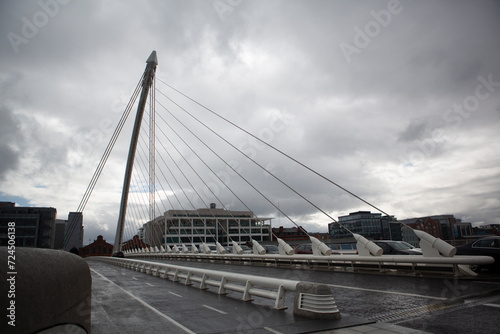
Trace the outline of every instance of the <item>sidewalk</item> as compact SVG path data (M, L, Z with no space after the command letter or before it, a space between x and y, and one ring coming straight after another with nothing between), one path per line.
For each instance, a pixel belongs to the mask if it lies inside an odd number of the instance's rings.
M387 333L389 334L393 333L398 334L431 334L427 332L389 324L381 323L374 323L370 324L341 329L318 332L318 334L360 334L358 333L379 334Z

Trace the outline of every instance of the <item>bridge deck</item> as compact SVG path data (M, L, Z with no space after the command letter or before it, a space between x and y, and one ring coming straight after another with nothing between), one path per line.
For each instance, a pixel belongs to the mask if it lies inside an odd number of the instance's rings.
M92 333L116 333L121 332L134 333L157 332L180 333L313 333L356 333L382 330L387 333L425 333L420 331L387 324L377 323L359 317L343 314L342 319L333 321L327 320L318 321L294 317L291 311L292 305L285 311L272 310L265 300L248 303L238 300L239 296L235 294L223 296L218 295L212 291L204 291L141 273L93 261L88 261L92 274L93 283L92 292Z

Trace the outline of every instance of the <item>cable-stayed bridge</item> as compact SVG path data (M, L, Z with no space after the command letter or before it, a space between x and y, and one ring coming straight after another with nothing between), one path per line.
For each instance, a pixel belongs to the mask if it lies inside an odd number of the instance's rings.
M413 230L420 240L421 256L386 256L374 242L338 223L354 236L357 246L357 254L335 254L329 246L309 235L313 255L297 255L288 243L274 235L279 253L269 255L263 245L273 239L269 214L276 213L298 228L300 224L278 199L283 192L294 195L296 204L311 206L327 222L336 222L329 209L295 186L292 178L280 175L280 169L267 159L274 155L280 164L289 163L303 177L313 178L349 195L387 216L386 212L271 144L274 134L272 129L256 135L186 95L156 76L157 56L154 50L97 168L77 211L83 211L125 123L133 110L137 108L125 171L120 210L118 214L114 250L125 252L125 258L104 258L100 264L90 262L95 280L105 285L112 281L112 289L135 296L140 303L165 319L179 332L250 332L283 333L316 332L337 328L365 325L378 321L396 324L408 324L423 330L433 327L438 315L461 311L457 298L471 300L472 305L497 304L498 295L469 284L462 284L479 296L474 300L454 282L459 277L475 277L469 265L491 264L493 259L488 257L455 256L457 248L420 230ZM250 320L241 313L231 315L225 307L213 307L201 300L201 307L227 319L231 318L226 327L196 323L195 319L185 322L173 319L151 303L161 302L153 298L148 302L128 290L134 281L144 281L141 289L165 289L164 280L175 282L183 290L167 291L169 297L185 294L187 286L212 292L208 300L214 296L228 295L226 303L232 304L237 300L252 302L265 308L249 310L260 320ZM355 302L370 305L359 314L341 317L343 310L338 301L351 312L360 312L359 308L347 306L345 294L359 298L366 294L369 298ZM346 282L337 284L330 278L334 275L355 275L359 285ZM423 294L407 283L420 280L427 290ZM379 298L393 301L403 299L403 303L396 302L399 308L378 303ZM288 308L294 310L280 317L275 313ZM108 264L117 265L118 276L110 271ZM367 280L364 273L377 273ZM417 323L422 319L427 319L424 327ZM191 310L184 301L179 304ZM268 212L260 217L258 212Z

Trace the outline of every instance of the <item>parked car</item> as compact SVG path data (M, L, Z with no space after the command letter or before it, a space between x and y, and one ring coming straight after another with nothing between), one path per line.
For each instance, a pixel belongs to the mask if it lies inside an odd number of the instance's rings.
M340 243L336 244L331 244L327 245L332 249L332 254L342 254L344 255L357 254L357 244L355 243Z
M466 245L457 247L457 255L475 255L490 256L495 259L495 263L485 266L471 265L471 270L478 272L484 268L488 270L495 271L500 270L500 236L490 236L478 239Z
M313 254L312 249L312 244L301 244L295 248L295 254Z
M123 252L119 251L120 252L116 252L111 256L114 257L123 258L125 257Z
M377 245L383 249L383 255L421 255L423 254L421 250L414 247L410 244L405 242L400 241L386 240L374 240L373 242Z
M244 254L252 254L252 248L251 248L246 245L240 245L240 246L242 249Z
M266 254L279 254L279 247L276 245L262 245L265 250L266 250Z

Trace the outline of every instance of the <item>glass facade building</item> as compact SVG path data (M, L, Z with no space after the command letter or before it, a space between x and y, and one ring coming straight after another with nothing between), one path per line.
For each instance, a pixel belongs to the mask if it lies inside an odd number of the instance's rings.
M224 245L231 245L232 241L242 244L253 239L259 242L271 240L271 218L263 218L257 217L250 211L233 211L217 208L213 204L210 208L206 208L194 210L170 210L165 212L164 216L156 218L155 220L144 224L144 242L152 246L158 246L166 244L170 246L184 244L188 245L192 243L198 246L203 243L211 244L217 241Z
M330 223L328 226L330 237L334 239L352 238L352 233L347 230L348 229L354 233L360 234L366 238L378 240L382 239L397 240L401 240L401 226L393 216L384 216L380 213L372 213L369 211L358 211L345 216L340 216L337 222ZM343 224L346 228L342 227Z
M43 207L18 207L13 203L7 202L3 202L0 206L0 246L8 246L8 231L9 223L15 223L15 247L21 247L54 248L56 217L57 211L55 208Z

